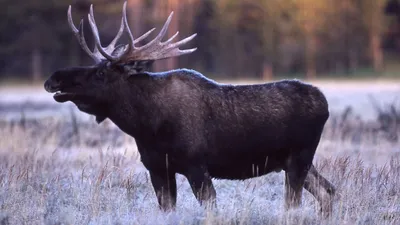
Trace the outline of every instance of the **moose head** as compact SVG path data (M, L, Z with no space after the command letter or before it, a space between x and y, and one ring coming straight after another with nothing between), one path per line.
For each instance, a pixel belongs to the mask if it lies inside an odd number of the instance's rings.
M183 50L179 49L180 46L189 42L197 35L195 34L177 42L173 42L180 32L177 32L166 41L161 41L166 34L173 15L172 11L158 35L152 40L146 44L138 47L138 43L148 37L155 29L155 27L138 38L134 38L127 22L126 7L126 1L123 6L122 16L120 28L117 34L107 47L102 47L98 30L94 17L93 9L93 5L90 6L90 12L88 15L88 20L93 33L95 46L93 51L90 50L85 40L83 29L83 19L80 23L79 28L76 28L73 22L71 14L71 5L68 9L68 23L83 50L95 61L95 65L82 67L72 67L61 69L53 73L49 79L44 84L45 90L51 93L55 93L53 98L58 102L64 102L71 101L82 111L96 116L99 123L105 119L110 103L120 96L114 92L125 89L124 88L129 82L129 78L136 75L138 76L145 71L149 69L150 65L156 60L188 54L194 52L196 48ZM117 45L117 43L125 31L130 39L128 44Z

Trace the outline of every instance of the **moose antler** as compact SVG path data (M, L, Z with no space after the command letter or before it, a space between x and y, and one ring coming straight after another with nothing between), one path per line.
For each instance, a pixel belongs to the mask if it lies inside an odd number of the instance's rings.
M194 52L198 48L187 49L183 50L179 49L180 46L187 43L193 39L196 35L196 33L184 39L174 43L171 42L180 32L176 32L171 38L164 42L161 41L166 34L173 15L172 11L159 34L150 42L140 47L134 45L138 43L150 35L155 29L155 27L138 38L134 39L127 21L126 10L126 6L127 2L125 2L123 6L121 25L117 35L107 47L103 48L101 44L99 33L94 17L93 9L93 5L90 6L90 12L88 15L89 24L93 33L95 45L93 53L91 52L86 43L83 32L83 23L82 19L78 30L73 24L71 14L71 6L69 6L68 13L68 18L69 24L84 51L92 57L96 62L100 62L102 59L106 59L114 63L125 63L130 61L145 60L155 60L178 56ZM122 35L123 31L127 32L130 42L130 43L124 46L122 53L116 51L115 45Z
M83 19L81 20L79 25L79 29L76 28L73 22L71 14L71 6L69 6L68 11L68 22L70 27L74 34L77 38L80 45L85 52L97 63L99 63L105 57L99 52L97 44L95 46L93 52L88 47L84 37L83 26ZM124 23L121 19L121 23L120 28L117 34L110 44L104 49L102 49L106 52L111 53L114 51L115 45L122 35L122 34L124 30Z

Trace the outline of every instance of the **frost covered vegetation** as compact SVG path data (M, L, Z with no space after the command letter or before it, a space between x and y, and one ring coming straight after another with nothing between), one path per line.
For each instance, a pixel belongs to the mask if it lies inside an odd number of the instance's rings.
M128 137L108 121L98 126L94 121L80 121L72 111L70 116L61 118L47 117L33 119L23 116L18 119L0 121L0 224L196 224L400 224L400 148L399 139L400 119L397 105L376 108L376 120L366 121L359 119L357 113L348 108L340 114L332 114L324 132L314 162L318 170L337 187L333 216L327 219L320 218L318 214L319 206L316 200L304 189L302 208L286 212L283 207L284 173L273 173L262 177L241 181L215 180L218 208L211 210L200 207L193 194L185 177L177 174L178 190L178 201L176 211L167 213L160 212L146 169L141 165L133 138Z

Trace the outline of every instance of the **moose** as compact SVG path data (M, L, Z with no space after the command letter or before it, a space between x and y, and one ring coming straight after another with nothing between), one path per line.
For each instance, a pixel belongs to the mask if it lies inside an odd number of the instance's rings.
M133 37L127 21L125 1L123 7L121 24L117 34L107 47L102 47L91 4L88 19L95 41L93 52L89 49L84 36L82 19L77 29L73 23L70 5L67 12L69 25L82 48L95 62L93 66L72 67L61 69L53 73L44 84L45 91L53 94L54 101L61 103L72 101L80 111L94 116L99 124L108 118L120 129L135 139L142 163L148 171L161 211L174 210L176 206L177 190L175 174L181 174L186 177L200 205L216 207L216 192L211 179L220 179L243 180L281 171L285 171L285 209L301 206L303 187L317 199L320 205L321 213L331 215L335 187L317 171L312 162L324 127L329 115L328 104L324 95L318 88L295 79L289 79L259 84L244 84L236 85L219 83L191 69L177 69L161 72L150 72L153 61L193 53L196 48L182 50L178 48L196 37L196 33L179 41L173 42L178 32L167 40L162 42L172 18L172 11L157 36L146 44L139 46L140 42L150 35L154 28L137 38ZM116 45L123 33L127 34L129 43Z

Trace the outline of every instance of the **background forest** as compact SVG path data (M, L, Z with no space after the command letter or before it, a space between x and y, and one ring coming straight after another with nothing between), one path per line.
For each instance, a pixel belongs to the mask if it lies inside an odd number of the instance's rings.
M183 67L196 69L210 77L225 79L247 78L254 79L271 79L278 76L307 78L373 76L396 76L400 59L400 1L393 0L212 0L128 0L128 18L133 34L137 37L153 27L159 29L171 11L175 12L169 32L169 36L180 30L180 39L194 33L199 34L187 47L199 47L195 53L182 57L160 61L153 65L154 71ZM123 0L38 0L32 1L10 0L0 0L0 80L10 79L41 81L57 68L75 65L87 65L92 63L91 59L81 50L67 23L67 7L72 4L72 14L76 25L82 17L85 22L85 34L90 47L92 44L91 32L87 22L87 15L90 4L94 4L94 11L104 46L114 37L119 27ZM127 41L125 36L122 42Z
M243 181L214 179L218 205L217 209L209 210L199 205L186 178L176 173L178 194L176 211L165 213L159 210L149 173L142 163L135 139L122 131L109 119L98 125L94 117L82 112L71 101L59 105L43 87L44 80L61 67L92 65L93 61L80 47L68 25L67 16L68 5L72 5L72 14L75 25L84 18L84 32L89 46L93 48L93 39L87 19L90 4L94 4L94 12L103 46L107 46L117 33L121 21L123 0L0 0L0 224L188 224L258 224L275 225L400 224L400 81L400 0L128 0L128 22L135 38L154 27L158 29L142 43L154 38L171 11L175 11L168 37L180 30L177 40L197 32L197 37L183 48L199 47L197 51L189 55L158 61L153 65L153 72L182 67L194 69L220 82L242 84L251 84L284 78L298 78L318 87L327 98L330 114L313 161L319 172L336 186L333 215L327 219L319 216L319 204L309 192L303 190L302 207L287 212L284 208L284 189L285 175L283 171ZM129 43L125 34L120 43Z

